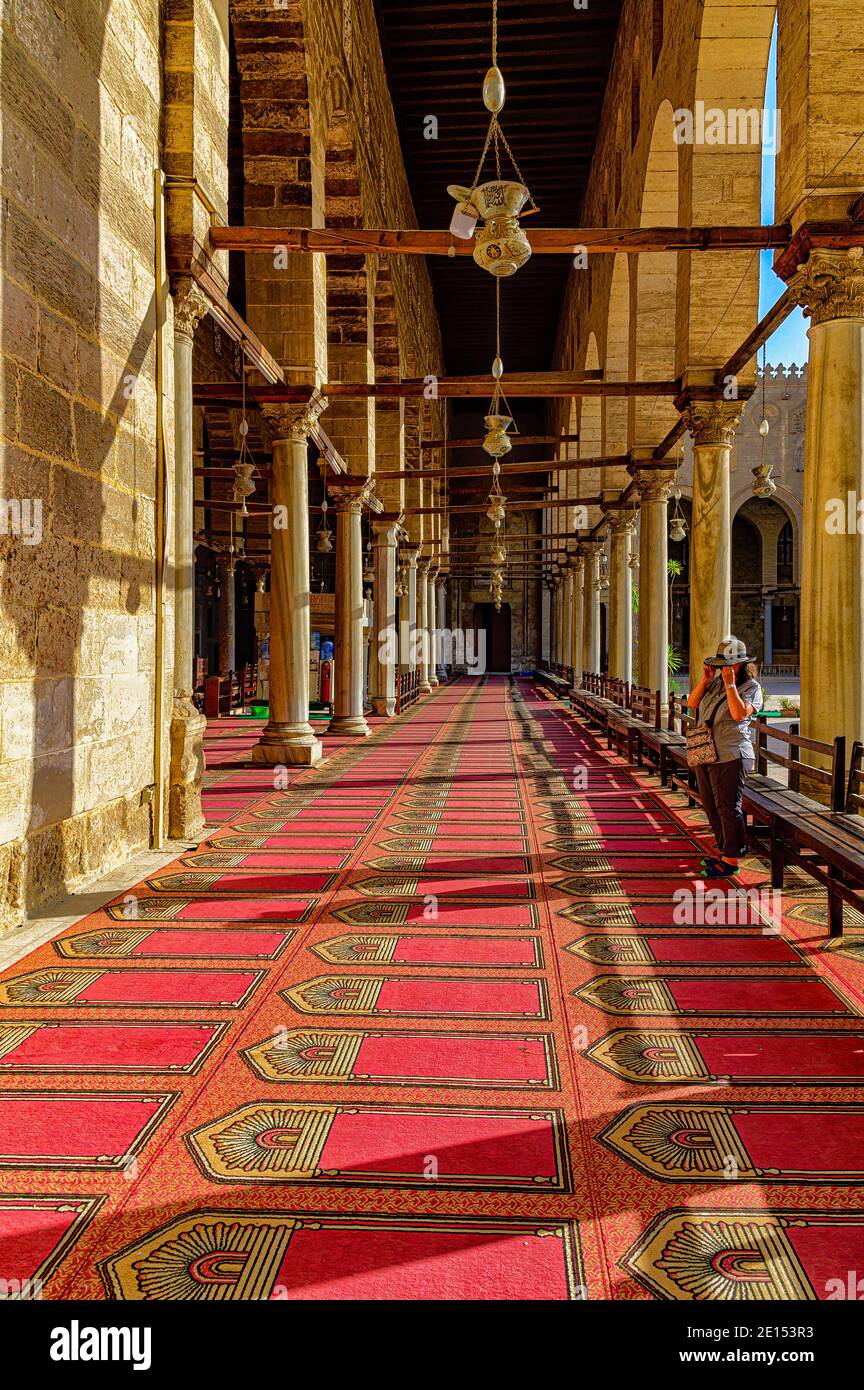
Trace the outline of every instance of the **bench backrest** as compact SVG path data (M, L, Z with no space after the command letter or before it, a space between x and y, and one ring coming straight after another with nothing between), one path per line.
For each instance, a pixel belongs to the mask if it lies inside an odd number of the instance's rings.
M848 814L859 814L864 813L864 743L856 740L853 744L846 791L845 810Z
M631 711L634 716L658 731L661 726L661 696L659 691L652 692L648 687L633 686L631 692Z
M769 727L765 714L759 713L755 721L756 771L767 776L770 764L787 770L787 784L792 791L799 791L802 779L813 783L825 789L832 811L843 811L846 800L847 790L845 782L845 737L839 736L829 743L802 736L798 722L792 723L787 731ZM820 761L803 761L801 755L804 751ZM785 752L769 746L769 741L782 744Z

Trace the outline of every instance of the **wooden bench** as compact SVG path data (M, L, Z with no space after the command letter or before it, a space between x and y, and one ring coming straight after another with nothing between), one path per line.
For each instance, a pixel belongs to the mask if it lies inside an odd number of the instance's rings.
M540 666L534 673L537 682L547 688L558 698L565 698L569 695L572 684L572 669L568 667L561 667L545 662L541 662Z
M247 706L255 697L257 689L257 666L253 663L242 666L238 671L231 671L224 675L214 675L206 677L204 681L204 714L209 719L218 719Z
M637 753L637 765L642 767L644 759L655 766L662 786L668 786L673 762L673 752L678 752L686 767L686 757L682 757L685 744L684 734L679 729L689 715L686 704L686 698L673 692L669 695L666 719L663 723L660 693L656 692L654 698L654 712L653 727L647 724L640 732Z
M860 814L864 806L864 778L861 743L854 744L847 782L845 771L845 739L840 735L830 744L800 736L797 723L787 732L767 728L765 719L757 720L757 767L745 786L744 805L758 826L766 823L770 840L771 887L782 889L785 868L793 865L827 889L829 930L832 937L842 935L844 902L864 914L864 821ZM787 769L787 786L767 776L771 764ZM800 791L802 781L823 794L821 800ZM769 738L789 748L788 756L769 747ZM806 763L800 756L802 751L811 755Z
M653 716L654 696L649 689L632 684L627 690L626 703L617 710L610 712L607 720L608 744L631 763L635 761L637 744L646 721L645 716L646 706L649 721Z

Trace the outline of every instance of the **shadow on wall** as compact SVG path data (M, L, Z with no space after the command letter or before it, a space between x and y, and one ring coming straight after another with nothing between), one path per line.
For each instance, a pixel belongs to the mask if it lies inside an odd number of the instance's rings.
M155 438L156 434L153 172L159 156L159 17L154 10L149 34L130 5L102 2L79 3L60 16L40 0L18 6L3 29L1 118L3 293L0 345L4 411L0 555L0 925L20 922L23 910L108 867L150 839L150 810L143 789L153 782L154 677ZM41 523L25 531L24 516Z

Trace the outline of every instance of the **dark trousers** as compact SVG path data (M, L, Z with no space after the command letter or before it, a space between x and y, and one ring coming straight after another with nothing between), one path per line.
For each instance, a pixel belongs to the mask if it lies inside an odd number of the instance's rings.
M753 765L738 758L713 764L701 765L696 768L697 783L703 808L707 815L721 855L731 858L739 858L745 853L747 846L746 824L742 808L742 798L745 778Z

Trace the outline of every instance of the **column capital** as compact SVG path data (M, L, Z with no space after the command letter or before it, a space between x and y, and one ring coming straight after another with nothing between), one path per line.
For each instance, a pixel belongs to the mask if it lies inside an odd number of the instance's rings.
M379 517L371 523L375 546L391 547L395 548L398 543L399 530L403 519L403 513L397 515L391 514L383 518Z
M686 427L691 434L695 446L722 446L731 447L734 442L735 430L740 422L745 402L741 400L732 401L718 400L698 401L694 400L685 405L681 413Z
M172 287L172 295L174 302L174 333L191 340L199 323L209 310L209 302L193 278L184 276L176 278Z
M375 478L370 476L363 479L340 480L328 483L328 493L332 500L336 513L347 513L360 514L365 506L369 505L375 490Z
M806 262L801 264L787 282L804 313L816 325L829 321L864 317L864 247L853 247L845 251L817 249L811 251Z
M604 513L613 536L621 536L631 534L635 529L637 518L637 511L631 508L621 507L615 507Z
M641 503L654 502L668 502L675 483L676 468L640 467L638 463L634 463L628 469L637 489Z
M598 540L591 540L582 543L587 562L592 562L598 559L605 548L603 542Z
M315 395L306 403L276 402L263 402L261 408L270 425L275 439L289 439L295 442L306 442L329 403L327 397Z

